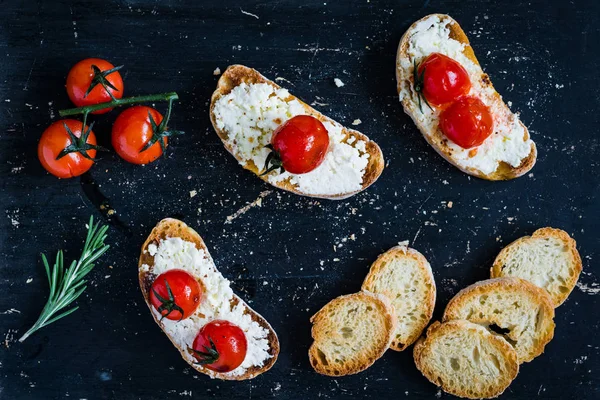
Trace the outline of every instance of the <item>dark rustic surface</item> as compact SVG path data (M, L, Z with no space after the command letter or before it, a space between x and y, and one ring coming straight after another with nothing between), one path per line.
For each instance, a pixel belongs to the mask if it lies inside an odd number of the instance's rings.
M1 399L52 399L283 398L450 398L419 375L410 352L388 354L360 375L337 379L318 376L309 366L310 316L333 297L358 290L368 267L378 254L405 238L430 259L438 287L436 318L452 295L466 285L487 277L491 262L502 246L545 225L563 228L577 240L584 262L584 273L569 300L557 310L555 339L547 346L545 354L525 366L504 397L512 399L549 398L600 398L598 312L600 272L598 268L599 120L600 97L597 83L600 4L594 0L509 2L494 1L244 1L238 2L170 1L13 1L2 1L0 87L0 206L4 211L0 218L0 394ZM19 344L16 340L35 320L49 292L38 253L66 249L69 260L79 253L88 216L103 217L94 205L93 186L78 179L58 180L44 172L36 157L36 144L43 129L57 118L57 110L71 106L64 90L65 75L75 62L90 55L124 65L125 92L130 95L176 90L182 99L175 107L172 126L187 132L173 141L167 157L145 167L129 165L110 152L92 169L91 176L116 212L108 240L112 247L92 273L90 285L78 303L82 309ZM381 145L388 165L378 182L367 191L343 202L316 201L275 190L242 169L224 149L210 126L207 104L217 80L212 71L235 62L253 66L270 78L286 78L279 83L345 125L360 117L360 129ZM529 175L511 182L493 183L468 177L445 162L427 145L396 100L394 70L395 50L402 33L414 21L431 12L447 12L457 19L468 34L480 61L505 99L529 127L539 150L538 163ZM152 320L137 287L137 252L153 225L166 215L180 217L203 235L221 272L233 281L238 293L269 320L281 338L281 357L271 371L249 382L215 382L189 368ZM118 112L94 118L100 143L109 146L110 125ZM226 218L263 194L262 207L253 207L228 223ZM340 89L333 84L336 76L346 84Z

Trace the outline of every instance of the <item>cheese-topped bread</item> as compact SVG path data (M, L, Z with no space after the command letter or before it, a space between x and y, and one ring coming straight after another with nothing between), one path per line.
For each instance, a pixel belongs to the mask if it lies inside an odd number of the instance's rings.
M185 361L198 371L215 378L227 380L242 380L252 378L270 369L276 361L279 351L279 343L276 333L265 319L250 308L244 301L234 294L227 279L218 271L201 237L184 223L175 219L164 219L157 224L143 245L139 261L139 282L144 297L154 319L178 350ZM247 341L247 352L241 365L229 372L222 373L211 370L198 363L191 349L195 338L201 328L208 323L215 320L225 320L238 326L243 331ZM181 269L192 275L200 284L203 290L202 299L197 309L191 316L180 321L161 318L161 314L151 305L149 298L152 285L157 276L171 269Z
M398 321L391 346L392 350L401 351L405 349L418 339L430 320L435 306L436 290L434 279L429 262L420 252L406 246L396 246L379 256L370 269L362 285L362 289L387 296L394 308L394 312Z
M506 277L481 281L461 290L448 304L444 313L443 320L468 320L475 323L496 328L515 349L520 363L529 362L542 353L546 344L553 338L554 330L554 308L551 298L545 290L519 278Z
M497 256L491 269L491 278L509 276L517 277L527 280L548 291L556 308L564 302L575 287L582 269L582 261L576 246L576 242L563 230L547 227L536 230L531 236L523 237L506 246Z
M495 335L482 326L463 320L454 320L442 324L435 322L427 329L427 338L422 338L415 344L413 355L417 367L429 381L440 387L446 392L456 396L476 399L496 397L503 393L517 375L519 368L516 352L510 344L501 337Z
M375 182L382 172L384 165L382 153L378 145L360 132L346 128L320 113L253 69L240 65L232 65L222 74L211 100L210 115L213 126L226 148L238 161L242 166L256 174L265 181L277 187L301 195L330 199L343 199L362 191ZM262 175L270 151L266 146L271 144L274 131L289 119L299 115L310 115L321 121L329 135L329 146L323 162L312 171L302 174L281 173L277 170Z
M400 99L405 111L413 120L429 144L445 159L463 171L471 175L490 180L502 180L515 178L524 174L532 168L536 160L536 146L530 139L528 130L514 113L513 114L494 88L487 74L483 72L466 35L457 22L448 15L434 14L425 17L411 25L400 41L397 54L396 67L397 87ZM432 53L440 53L458 62L468 72L471 82L470 96L479 98L491 111L493 122L493 131L481 145L466 149L456 144L443 134L439 125L440 108L423 106L419 107L419 95L414 87L414 69Z
M340 376L358 373L366 369L384 354L392 341L396 325L396 319L393 313L393 308L385 296L362 291L358 293L338 297L327 304L311 318L312 326L311 334L314 341L309 350L310 363L317 373L332 376Z

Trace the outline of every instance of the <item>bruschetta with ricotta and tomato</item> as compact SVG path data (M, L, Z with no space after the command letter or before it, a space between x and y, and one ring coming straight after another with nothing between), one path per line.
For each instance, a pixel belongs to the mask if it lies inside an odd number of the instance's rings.
M226 380L239 380L250 379L269 370L277 359L280 347L276 333L265 319L254 311L232 291L229 281L218 271L201 237L184 223L175 219L164 219L157 224L143 245L139 261L139 282L145 300L156 322L180 352L185 361L198 371L215 378Z
M383 155L378 145L362 133L345 127L320 113L253 69L240 65L232 65L222 74L211 100L210 117L215 130L226 148L242 166L274 186L300 195L328 199L344 199L364 190L376 181L384 167Z
M529 171L535 163L537 155L536 146L530 138L528 130L516 114L511 111L494 88L488 75L483 72L466 35L457 22L448 15L432 14L412 24L402 38L398 47L396 65L397 88L404 110L413 120L429 144L445 159L466 173L481 178L491 180L506 180L518 177Z

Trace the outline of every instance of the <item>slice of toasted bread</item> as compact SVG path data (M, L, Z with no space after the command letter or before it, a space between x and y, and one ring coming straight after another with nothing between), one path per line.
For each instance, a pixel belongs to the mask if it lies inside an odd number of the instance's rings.
M270 369L277 359L280 348L276 333L265 319L250 308L244 301L234 294L231 298L228 310L222 310L218 319L228 319L222 315L234 314L234 311L241 311L241 315L250 325L253 329L260 328L266 330L266 336L255 343L266 345L269 357L260 365L253 364L247 368L243 368L244 364L231 372L221 373L210 370L197 363L191 351L192 342L199 329L196 325L202 325L214 319L214 315L203 314L202 303L200 308L190 317L181 321L160 320L160 315L149 302L149 291L156 276L154 272L155 262L155 257L149 249L153 246L159 247L161 242L170 238L179 238L186 242L193 243L210 265L211 270L217 274L218 286L222 289L226 284L229 289L229 282L218 273L205 244L200 235L181 221L174 219L169 218L161 220L152 231L143 245L139 260L139 281L142 293L155 321L167 335L187 363L196 370L211 377L226 380L242 380L254 378ZM202 280L207 276L195 276L205 290L202 301L211 302L216 294L207 289L206 283ZM166 331L171 329L175 332L183 332L187 340L184 346ZM248 342L248 346L255 344L254 339L249 337L249 332L245 332Z
M433 14L423 18L411 25L400 41L397 53L396 66L397 88L404 110L413 120L429 144L445 159L466 173L481 178L491 180L505 180L519 177L531 169L535 163L537 155L536 145L530 140L528 129L522 124L517 115L513 114L493 87L489 77L483 72L466 35L457 22L448 15L440 14ZM432 52L441 53L459 62L469 73L472 86L470 95L478 97L490 108L494 122L494 132L479 146L468 149L464 149L451 141L439 129L439 118L440 109L435 108L431 109L424 104L420 108L418 95L413 86L413 76L414 66L420 63Z
M430 321L435 304L436 288L430 265L424 256L416 250L403 246L396 246L379 256L372 266L362 285L362 290L378 293L387 297L392 302L398 322L390 349L400 351L405 349L418 339L424 329Z
M363 291L358 293L338 297L327 304L311 318L312 326L311 334L314 341L309 350L310 363L317 373L332 376L340 376L354 374L365 370L384 354L392 341L396 325L396 320L392 306L384 296Z
M528 362L543 353L545 345L553 338L555 324L553 320L555 314L552 300L546 291L521 278L506 277L486 280L478 282L465 288L455 295L448 304L444 312L443 321L456 320L467 320L482 325L499 328L505 339L515 348L520 363Z
M263 180L277 187L300 195L328 199L345 199L365 189L376 181L384 167L383 155L378 145L360 132L343 127L338 123L320 113L253 69L240 65L231 65L221 76L211 99L210 118L214 128L226 148L244 168L253 172ZM314 170L306 174L296 175L274 171L266 175L262 175L269 150L264 147L270 143L274 130L288 119L299 114L310 115L320 120L329 132L330 144L328 152L323 163Z
M495 335L482 326L463 320L454 320L442 324L435 322L427 329L427 337L419 339L414 347L414 359L417 367L429 381L437 385L446 392L461 397L475 399L496 397L503 393L517 375L519 368L516 351L508 342L501 337Z
M518 239L504 248L496 258L491 269L491 277L513 276L527 280L548 291L555 307L561 305L567 298L574 288L582 270L582 261L576 246L576 242L563 230L547 227L536 230L532 236L526 236Z

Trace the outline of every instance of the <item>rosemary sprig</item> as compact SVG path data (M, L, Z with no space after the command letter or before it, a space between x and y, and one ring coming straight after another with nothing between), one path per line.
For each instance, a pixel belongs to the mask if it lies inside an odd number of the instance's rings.
M38 330L76 311L80 307L76 306L64 312L59 312L76 300L86 289L84 277L93 269L95 261L108 250L109 246L104 244L108 226L102 226L98 223L94 224L93 216L90 216L86 240L80 258L71 262L69 267L65 269L63 263L63 250L58 251L54 265L51 269L45 255L41 255L47 275L50 289L50 293L47 302L35 324L20 338L18 342L22 342Z

